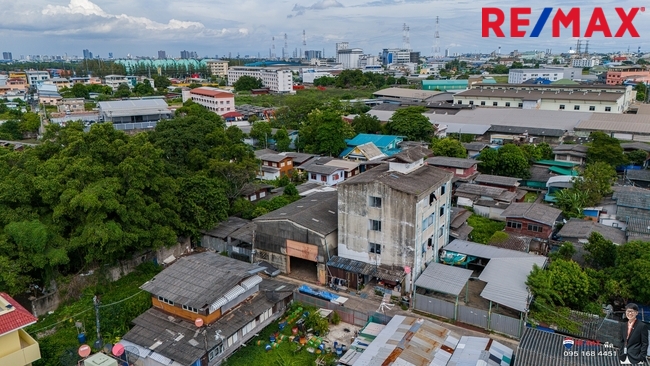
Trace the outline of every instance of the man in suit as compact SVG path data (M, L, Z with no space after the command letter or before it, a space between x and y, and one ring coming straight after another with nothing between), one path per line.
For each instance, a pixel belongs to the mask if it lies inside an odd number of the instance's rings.
M638 312L639 310L637 304L631 303L626 306L625 316L627 320L621 334L621 344L622 344L620 356L621 364L630 364L628 365L645 364L648 347L648 330L645 323L637 319Z

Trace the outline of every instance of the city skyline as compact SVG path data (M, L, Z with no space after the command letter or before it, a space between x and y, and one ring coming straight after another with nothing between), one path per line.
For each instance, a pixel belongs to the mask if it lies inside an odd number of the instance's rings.
M399 48L404 46L403 24L409 26L410 47L425 56L433 54L436 15L440 18L439 31L440 55L447 49L452 53L489 53L501 47L502 52L552 49L555 53L566 52L577 43L565 29L561 38L552 39L550 19L539 38L481 38L481 6L496 6L489 1L409 0L302 0L269 4L258 0L231 3L224 0L198 0L188 3L175 0L162 0L153 7L141 0L57 0L51 1L33 0L28 9L18 3L5 4L2 12L4 20L0 26L5 32L2 51L12 52L14 60L20 55L56 55L81 56L84 48L104 58L110 52L118 59L128 55L156 57L159 50L165 50L167 57L178 58L183 50L196 51L199 57L232 56L268 56L275 37L275 54L281 56L287 34L286 54L291 57L296 49L301 54L308 50L325 51L325 56L333 57L336 42L349 42L350 47L362 48L365 53L376 55L384 48ZM612 52L632 50L650 51L650 12L638 12L633 23L641 37L604 38L600 35L590 38L590 50L594 52ZM603 7L614 33L620 24L614 8L639 6L638 2L601 0L589 4L585 1L562 8L584 4L581 21L583 33L594 5ZM542 5L531 10L529 32L539 16ZM521 2L506 1L497 5L506 11L513 6L522 6ZM542 6L555 8L563 5L558 1L550 1Z

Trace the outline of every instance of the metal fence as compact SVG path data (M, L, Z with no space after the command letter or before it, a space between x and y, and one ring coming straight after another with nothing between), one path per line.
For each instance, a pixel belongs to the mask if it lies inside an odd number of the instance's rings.
M455 304L444 300L416 293L415 298L414 308L417 310L451 319L455 319Z
M294 292L294 301L321 308L332 310L337 312L343 322L355 325L360 327L365 326L368 322L370 320L384 324L386 324L390 321L391 317L375 312L364 312L355 310L338 305L331 302L295 291Z
M487 311L459 304L458 307L458 320L461 322L477 326L485 329L489 329L488 324L488 313Z
M460 304L457 307L454 303L437 298L416 293L415 298L414 309L420 311L458 321L464 323L473 325L488 330L490 330L518 338L522 337L524 322L520 319L506 316L492 312L491 314L487 311Z

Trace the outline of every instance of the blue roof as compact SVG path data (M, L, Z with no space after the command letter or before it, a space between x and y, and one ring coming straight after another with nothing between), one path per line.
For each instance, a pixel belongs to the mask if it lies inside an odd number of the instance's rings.
M367 134L359 134L352 139L346 141L348 146L355 147L366 143L371 142L376 146L383 152L387 147L397 139L401 141L403 140L403 136L389 135Z
M343 158L349 154L354 148L355 147L347 147L347 148L343 150L343 151L339 156L339 158Z

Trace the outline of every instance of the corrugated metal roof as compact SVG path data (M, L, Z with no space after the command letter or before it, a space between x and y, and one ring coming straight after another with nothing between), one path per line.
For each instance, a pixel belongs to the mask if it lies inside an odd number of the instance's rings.
M495 340L485 337L462 336L447 366L474 366L478 365L489 366L508 366L512 364L513 350Z
M445 250L481 258L489 259L496 258L527 258L535 255L517 251L505 249L463 240L456 239L442 248Z
M336 256L334 256L328 261L327 266L342 269L349 272L362 274L365 275L372 275L375 271L375 266L367 263L347 258Z
M388 135L366 134L358 134L353 138L347 141L347 145L352 147L357 146L371 142L380 149L385 149L392 143L396 144L402 141L405 137L394 135Z
M528 258L494 258L490 260L485 268L480 275L479 279L487 284L479 296L515 310L525 312L528 308L528 302L531 295L525 283L535 264L542 268L546 262L546 257L529 255Z
M526 328L516 353L516 366L619 366L620 362L617 357L619 350L612 348L607 348L601 345L586 344L581 340L554 333L547 332L531 328ZM575 344L568 350L563 343L565 339L571 339ZM586 355L582 352L593 351L596 356ZM565 351L573 351L572 356L565 355ZM606 354L611 351L611 355ZM601 355L604 351L605 356Z
M235 299L246 291L242 286L238 285L231 289L223 295L228 301L231 301Z
M470 270L458 267L450 266L439 263L430 263L422 274L420 275L415 283L416 286L442 293L459 296L473 272Z
M627 133L643 133L645 134L650 133L650 123L630 122L618 122L599 120L585 120L579 122L575 129L578 130L592 130L607 131Z
M252 288L262 282L262 278L258 275L255 275L245 280L241 283L241 287L245 290L248 290Z

